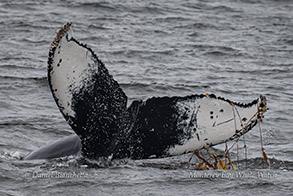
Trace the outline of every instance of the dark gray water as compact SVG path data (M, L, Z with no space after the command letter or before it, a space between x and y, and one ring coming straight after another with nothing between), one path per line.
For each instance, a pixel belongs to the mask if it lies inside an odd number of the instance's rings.
M173 1L138 1L126 0L122 1L96 2L77 0L67 1L32 1L0 0L0 181L0 195L113 195L198 195L202 194L227 195L287 195L292 194L293 180L293 146L292 141L293 105L293 2L289 0L275 1L271 0ZM263 160L260 148L258 127L246 134L248 150L248 170L245 166L244 153L240 153L240 169L236 171L197 171L193 165L187 170L187 162L191 154L162 159L140 160L122 160L110 162L101 161L85 162L78 156L52 160L24 161L20 159L31 151L48 143L73 132L66 123L55 104L47 83L46 70L49 45L58 30L68 21L73 23L73 36L82 42L88 44L104 62L115 79L119 82L131 101L135 99L146 99L152 96L165 96L213 93L235 101L250 102L261 94L267 96L269 110L266 114L262 126L264 141L264 147L272 165L271 169L263 168ZM213 150L220 153L224 151L224 145L216 146ZM240 151L243 152L243 141L239 142Z

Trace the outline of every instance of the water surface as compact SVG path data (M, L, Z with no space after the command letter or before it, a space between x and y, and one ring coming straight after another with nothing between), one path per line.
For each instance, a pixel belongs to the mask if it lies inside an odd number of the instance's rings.
M80 195L84 194L95 195L183 195L206 194L269 195L292 194L293 156L292 132L293 118L293 1L256 0L220 1L140 1L104 1L94 2L86 0L58 1L29 1L4 0L0 2L0 185L0 195L7 195ZM23 161L21 157L49 142L73 133L59 111L48 88L46 67L50 43L57 32L67 22L73 22L73 36L80 41L89 45L104 63L126 93L130 102L136 99L146 99L153 96L168 96L212 93L236 101L248 103L260 95L267 96L269 110L265 115L264 122L261 126L263 133L265 149L272 165L271 169L263 168L263 161L260 149L258 128L255 128L246 135L248 150L248 170L244 159L243 144L240 140L240 170L236 171L197 171L194 165L187 169L187 164L190 154L162 159L140 160L118 160L111 162L99 160L89 163L78 157L70 157L52 160ZM214 152L223 153L224 145L214 147ZM234 151L232 158L236 160Z

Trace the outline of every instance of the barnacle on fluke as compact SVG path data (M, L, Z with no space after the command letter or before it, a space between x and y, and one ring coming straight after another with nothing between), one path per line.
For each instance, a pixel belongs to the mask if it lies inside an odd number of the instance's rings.
M74 141L80 141L82 155L88 158L95 159L100 157L117 158L127 158L139 159L177 155L202 149L231 140L235 140L250 130L256 125L266 108L266 99L262 96L246 104L233 102L227 99L212 94L200 95L194 94L183 97L178 96L170 97L153 97L144 101L140 100L133 101L127 108L127 96L109 73L104 64L90 48L67 35L72 24L67 23L57 34L50 47L48 63L48 80L54 98L63 116L78 136ZM65 156L67 153L60 153L59 156ZM39 159L42 155L33 157Z
M262 133L260 123L262 122L263 114L267 110L266 105L266 97L263 97L262 101L261 102L258 106L258 110L248 122L247 121L246 117L241 119L241 117L238 110L235 106L234 103L230 102L230 104L232 107L233 115L233 119L235 126L235 133L237 133L235 141L232 146L228 149L228 146L226 142L225 148L226 147L224 155L220 154L221 155L217 155L211 152L210 153L209 147L205 148L206 152L207 152L205 157L201 155L199 150L195 150L192 155L189 159L188 164L189 162L188 168L189 168L194 154L196 156L200 162L198 163L196 168L199 169L203 170L212 169L226 169L224 170L231 169L236 170L237 168L232 162L230 156L229 158L229 153L232 148L237 144L237 161L239 161L238 141L242 135L244 139L244 142L246 166L247 168L247 147L245 142L244 133L246 129L247 131L247 126L254 117L257 116L258 123L259 125L260 139L261 149L264 160L264 161L268 167L270 167L269 160L264 150L262 139ZM236 124L237 119L236 116L239 116L238 120L240 120L240 124L243 130L237 131ZM233 136L230 140L234 139ZM221 160L225 158L225 161ZM213 161L215 162L210 162Z

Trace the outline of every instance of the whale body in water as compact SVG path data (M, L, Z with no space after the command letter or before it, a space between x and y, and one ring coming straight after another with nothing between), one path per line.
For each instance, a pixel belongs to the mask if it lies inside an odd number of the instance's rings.
M172 97L153 97L146 100L135 100L127 108L127 96L110 74L104 64L90 48L68 35L72 24L67 23L58 33L50 47L48 62L48 79L50 88L57 105L67 122L76 134L60 139L29 154L25 159L44 159L61 157L81 153L85 158L96 159L103 157L110 157L115 159L124 158L140 159L178 155L233 140L248 132L256 125L266 108L266 100L263 95L247 104L233 102L224 98L215 96L214 94L200 95L195 94L183 97L178 96Z

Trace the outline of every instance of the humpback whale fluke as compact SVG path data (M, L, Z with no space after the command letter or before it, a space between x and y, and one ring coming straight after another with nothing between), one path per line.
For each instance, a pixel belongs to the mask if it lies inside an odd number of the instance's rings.
M266 98L262 96L248 104L236 103L221 97L213 95L193 95L182 97L154 97L144 101L140 100L134 101L127 108L127 96L109 73L104 64L90 48L68 35L71 24L67 23L58 33L50 47L48 63L48 80L54 98L61 112L68 123L79 137L82 145L82 155L88 158L95 159L101 157L123 158L127 157L135 159L176 155L200 149L222 143L239 137L250 130L257 124L259 116L266 110Z

